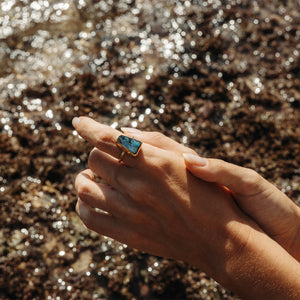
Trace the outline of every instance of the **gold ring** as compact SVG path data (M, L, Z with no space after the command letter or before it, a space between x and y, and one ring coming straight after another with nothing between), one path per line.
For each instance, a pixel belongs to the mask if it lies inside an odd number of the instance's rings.
M123 150L118 160L120 162L122 162L123 158L125 154L125 150L124 152Z
M117 139L116 143L118 147L122 150L122 152L119 158L119 162L122 162L123 158L125 154L129 154L134 157L136 157L139 153L141 149L142 143L142 142L130 137L124 135L120 135Z

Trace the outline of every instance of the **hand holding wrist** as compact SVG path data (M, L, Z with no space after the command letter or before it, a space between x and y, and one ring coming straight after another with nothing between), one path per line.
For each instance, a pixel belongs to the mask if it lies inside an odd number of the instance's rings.
M262 231L260 227L239 208L229 190L217 184L203 181L188 172L182 156L185 147L158 134L156 139L149 135L143 140L141 134L137 138L144 142L139 157L126 157L121 165L118 161L120 150L116 145L116 139L121 132L93 121L87 118L81 118L75 125L78 133L96 147L91 153L89 159L89 169L79 174L76 181L76 187L80 199L77 204L77 212L87 227L99 233L113 238L134 247L152 254L186 261L197 266L221 283L246 298L257 299L276 298L282 287L289 299L295 299L299 290L299 264L282 248ZM96 174L109 184L96 183L92 173Z
M300 262L300 208L294 203L283 193L253 170L228 163L224 161L216 159L207 159L188 153L183 154L188 169L197 177L209 182L214 182L229 188L239 207L249 216L272 238L276 241Z
M262 299L295 300L300 299L300 264L287 252L278 244L263 233L254 230L249 237L248 241L240 253L228 260L225 279L222 284L239 295L244 299Z

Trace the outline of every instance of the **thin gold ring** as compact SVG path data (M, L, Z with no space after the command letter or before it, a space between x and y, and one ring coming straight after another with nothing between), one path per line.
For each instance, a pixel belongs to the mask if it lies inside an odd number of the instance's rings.
M118 160L120 162L122 162L123 158L125 154L125 150L124 152L123 150Z

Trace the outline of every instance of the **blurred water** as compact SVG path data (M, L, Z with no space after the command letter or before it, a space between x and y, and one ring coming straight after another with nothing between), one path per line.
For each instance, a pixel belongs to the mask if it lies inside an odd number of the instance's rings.
M292 25L299 21L299 11L285 8L299 5L299 1L285 1L286 6L279 1L272 1L266 9L264 1L247 1L237 0L223 1L209 0L177 1L173 0L166 3L159 1L122 0L118 1L66 0L62 1L52 0L2 0L0 6L0 95L2 104L6 98L19 96L24 89L42 82L50 84L58 83L63 76L70 77L75 73L92 72L100 76L110 76L112 62L109 58L120 59L120 65L126 65L125 70L127 74L141 74L148 80L154 72L158 73L175 62L177 69L187 67L195 60L202 60L209 66L225 64L232 60L227 53L223 55L223 61L217 60L209 50L203 58L198 56L199 38L207 39L210 33L224 42L239 46L244 44L242 27L247 23L257 25L263 20L267 24L273 18L281 22L286 32L280 33L288 35ZM287 64L291 64L299 54L298 48L292 52L283 45L281 49L272 49L276 55L287 55ZM236 9L240 6L259 12L259 17L248 20ZM263 87L263 83L254 77L248 81L257 94ZM247 69L250 62L240 58L240 69ZM209 22L211 32L202 32L200 27ZM255 56L265 55L259 49L252 55L255 62ZM234 12L229 20L225 10ZM299 31L293 33L299 39ZM279 11L281 18L275 16Z
M136 79L136 89L139 90L154 75L171 71L175 78L192 64L197 62L222 77L224 70L228 69L233 62L238 72L247 74L245 82L256 95L265 90L264 81L260 77L265 75L266 68L260 64L262 59L279 60L277 68L290 68L299 58L299 45L294 49L288 46L290 37L295 41L299 40L300 31L290 33L293 25L299 22L299 12L292 7L297 6L294 1L286 1L285 5L279 1L273 1L266 7L264 1L256 1L252 2L239 0L217 1L210 0L206 1L195 0L191 1L169 1L165 3L154 0L95 1L89 0L64 1L48 0L29 1L23 0L3 0L0 5L0 103L1 107L0 116L7 132L12 135L9 122L12 112L5 105L6 99L20 96L22 91L44 82L55 87L74 74L92 72L100 79L118 74L133 75ZM255 42L258 38L255 26L264 26L268 28L273 21L281 24L283 31L276 34L285 38L284 43L278 43L270 48L260 47L246 58L242 54L250 40L245 37L245 29L253 27L253 33L249 38ZM48 106L46 110L39 99L25 99L24 105L30 113L25 114L25 122L34 126L31 116L37 112L42 113L47 117L53 117L53 113ZM237 106L246 101L240 95L238 82L229 80L228 87ZM144 116L133 115L130 126L135 127L144 120ZM285 89L280 89L280 95L289 102L295 100ZM224 53L214 53L217 40L224 44ZM251 18L247 19L246 14L248 8L252 10ZM116 97L120 97L123 91L112 91ZM231 55L228 46L237 52L235 57ZM134 90L131 96L144 98ZM182 142L187 143L187 137L183 136ZM118 120L112 123L114 127L118 126ZM23 111L19 117L24 121ZM163 103L159 113L164 111ZM194 132L190 127L188 132ZM124 108L118 104L120 110ZM183 129L174 128L175 131Z
M145 60L149 60L156 64L161 56L165 58L176 57L181 58L177 55L183 52L183 35L178 33L179 25L175 19L170 20L171 8L163 7L163 3L152 1L73 1L69 0L61 1L31 1L3 0L0 7L0 61L0 94L3 99L9 96L19 96L22 90L28 87L44 81L50 84L57 83L63 75L69 77L76 73L91 71L104 76L108 76L110 71L109 51L114 43L121 46L116 50L122 59L128 66L126 72L134 74L145 70ZM187 3L178 9L181 15L188 7ZM148 66L150 75L153 71L153 66ZM141 17L145 23L140 29ZM128 47L131 41L133 41L133 47ZM119 45L125 42L126 46Z

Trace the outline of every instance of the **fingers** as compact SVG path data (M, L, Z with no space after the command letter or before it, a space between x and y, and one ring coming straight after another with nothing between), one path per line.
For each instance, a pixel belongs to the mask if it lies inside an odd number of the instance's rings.
M124 220L128 220L133 216L137 215L138 213L139 206L131 201L120 192L116 190L110 186L104 184L96 183L93 179L91 170L88 169L78 174L75 181L75 187L77 191L79 199L80 199L87 204L92 207L98 208L115 216Z
M121 155L122 151L116 144L117 138L123 133L110 127L99 123L87 117L81 117L79 118L74 118L72 122L78 134L101 151L115 158L115 162L117 162ZM140 152L135 158L129 154L125 154L122 160L126 165L131 167L142 166L142 167L146 164L142 164L155 156L157 157L156 153L158 148L153 146L143 142Z
M266 183L265 179L253 170L235 165L218 159L208 159L193 155L188 153L183 154L185 161L186 165L189 171L195 176L203 180L210 182L214 182L224 186L230 189L233 193L237 194L241 194L249 196L256 194L263 190L263 187Z
M117 139L117 137L122 133L110 127L99 123L87 117L81 117L79 118L74 118L72 123L78 134L90 143L103 151L108 153L116 158L120 154L120 150L115 143Z
M151 239L149 243L139 232L141 224L144 230L146 226L151 234L159 232L157 228L159 223L151 214L154 213L150 210L140 209L139 205L129 200L117 191L107 186L101 184L97 184L94 180L92 171L88 169L78 174L75 183L76 188L79 196L76 207L77 213L87 228L103 235L108 236L119 241L140 249L150 249L155 255L157 246L155 242ZM99 207L102 211L94 210Z
M162 252L162 241L157 242L154 238L148 238L146 235L139 232L140 227L131 223L137 223L135 222L129 222L129 224L122 222L122 220L115 217L115 216L107 214L103 212L97 212L90 206L80 199L79 199L76 206L76 211L80 218L87 228L96 232L99 234L112 238L131 247L146 251L155 255L163 256L167 256L166 251ZM159 240L159 237L155 238Z
M75 187L78 193L78 197L90 206L98 208L107 212L114 212L114 207L115 199L119 199L119 193L111 187L96 183L94 179L92 171L88 169L88 170L83 171L77 175L75 182ZM119 204L122 205L122 203Z
M154 147L151 151L148 148L149 153L149 157L146 161L142 161L142 159L137 159L135 168L133 166L133 162L131 166L127 166L127 164L120 163L115 159L109 155L95 148L91 151L88 162L90 169L107 183L116 189L123 193L133 190L137 187L139 182L143 182L145 179L145 182L154 176L155 171L159 168L161 161L165 159L168 153ZM161 152L162 154L160 157L156 152Z
M108 236L114 239L118 240L122 242L128 242L128 230L125 230L124 226L112 215L108 214L104 212L95 211L92 207L80 199L79 199L76 206L76 211L79 216L83 222L86 226L88 228L102 235Z
M89 156L88 164L90 169L101 178L108 184L113 187L117 189L122 189L123 187L122 182L121 184L123 178L128 178L129 174L129 169L127 165L121 164L113 157L101 151L96 148L94 148L91 152Z
M172 139L167 137L163 134L159 132L151 132L141 131L137 129L133 128L121 128L124 134L135 138L143 142L159 148L162 149L175 152L182 153L192 153L196 155L196 152L193 150L180 144Z
M112 156L117 159L120 158L122 151L116 144L117 138L123 133L109 126L101 124L87 117L81 117L79 118L74 118L72 123L79 135L91 144L100 150ZM136 158L126 154L122 160L128 165L134 165L136 162ZM141 149L139 157L143 156Z

